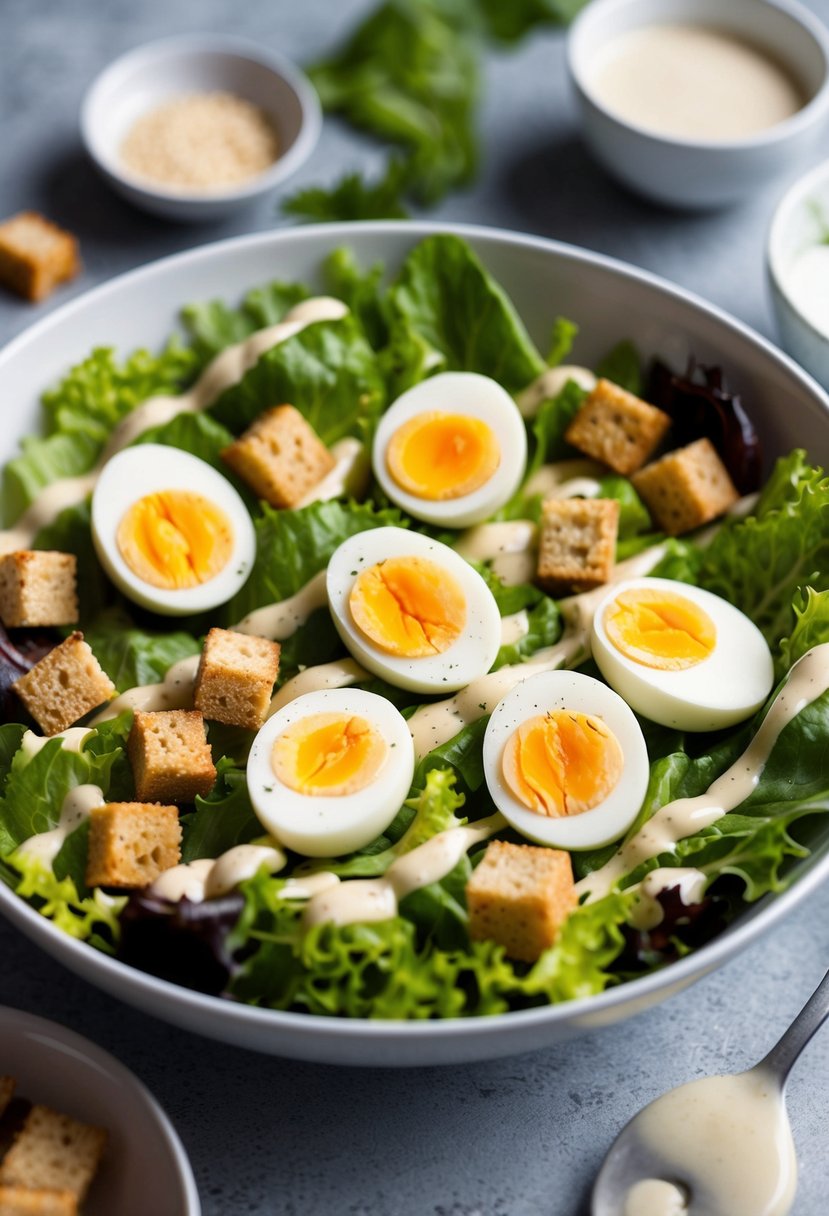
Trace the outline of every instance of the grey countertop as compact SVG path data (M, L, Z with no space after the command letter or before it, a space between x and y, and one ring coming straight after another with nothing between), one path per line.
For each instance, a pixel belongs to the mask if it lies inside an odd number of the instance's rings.
M182 1033L114 1001L63 969L5 924L0 925L0 1000L69 1024L120 1057L154 1091L175 1123L193 1162L205 1216L574 1216L583 1211L596 1166L624 1120L663 1089L709 1072L741 1069L761 1057L808 996L829 962L829 888L823 889L759 944L679 997L622 1025L592 1033L552 1050L487 1064L415 1072L342 1070L261 1057ZM0 7L0 217L25 207L38 208L80 235L85 265L83 278L39 309L0 296L0 340L4 341L51 307L119 272L198 243L282 223L270 201L236 221L198 228L169 225L128 208L95 177L79 146L75 116L85 86L108 61L128 47L177 32L215 29L254 37L301 62L318 55L368 6L363 0L269 0L105 0L2 0ZM782 182L731 213L693 216L664 212L626 194L593 165L579 140L564 73L562 37L547 32L489 61L482 126L487 151L478 182L434 211L435 218L486 223L556 237L625 258L704 295L766 333L772 332L763 269L764 237ZM809 1047L790 1084L790 1108L802 1167L797 1216L826 1213L829 1033ZM376 148L329 121L316 153L290 186L333 179L347 168L378 164ZM811 8L829 20L829 0L811 0Z

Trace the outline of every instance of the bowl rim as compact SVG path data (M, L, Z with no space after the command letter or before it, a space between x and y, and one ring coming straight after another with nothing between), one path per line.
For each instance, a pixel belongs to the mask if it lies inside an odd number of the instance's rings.
M476 1018L448 1018L426 1022L385 1019L348 1019L262 1008L194 991L143 972L66 935L0 881L0 913L24 931L27 936L76 972L124 1000L152 1009L155 1016L168 1017L168 1006L201 1015L199 1033L225 1038L215 1027L229 1020L250 1029L270 1026L297 1040L311 1035L322 1045L331 1040L384 1040L476 1039L546 1023L581 1021L581 1026L598 1025L619 1005L643 1006L654 992L679 989L717 967L779 921L829 876L829 841L826 850L814 853L802 863L802 873L785 891L752 904L736 923L703 947L663 969L610 988L601 993L556 1004ZM481 240L593 266L614 277L641 284L694 308L746 340L776 362L815 399L815 407L829 419L829 394L796 362L751 327L702 297L646 270L607 255L543 237L488 226L457 223L383 220L283 228L215 241L141 265L89 290L37 321L0 349L0 376L5 364L92 300L97 300L155 275L249 247L278 248L282 243L305 240L333 247L358 231L376 236L402 232L414 242L434 234L451 233L472 241ZM280 1047L274 1054L292 1054Z
M172 204L181 202L189 207L241 203L269 192L294 172L310 155L318 141L322 125L322 111L318 95L309 78L298 66L281 54L241 36L209 33L177 35L141 44L128 50L105 66L88 87L81 101L79 123L82 140L88 155L103 173L143 196ZM97 113L101 95L117 76L133 66L175 56L199 57L210 54L245 59L263 67L286 84L297 99L301 116L296 138L284 154L280 154L269 168L235 187L218 190L176 189L157 184L131 172L103 147L99 139Z
M566 41L566 57L569 74L575 86L589 104L599 111L606 120L660 149L678 148L688 152L732 155L739 152L771 147L796 137L803 131L819 121L829 110L829 31L814 13L797 0L754 0L755 3L780 12L799 25L812 39L823 60L823 73L820 85L811 98L791 116L749 136L726 140L705 140L661 133L627 120L602 102L591 86L583 69L580 40L584 38L586 28L593 24L600 25L602 17L609 11L639 4L645 0L593 0L578 15L571 26ZM694 24L713 25L710 21L697 21L690 15L682 19ZM660 21L655 16L643 24L654 24ZM671 20L664 24L678 24Z
M829 335L821 331L806 314L788 290L782 247L782 243L796 209L804 200L804 196L821 184L825 180L829 181L829 158L817 165L791 183L775 207L769 224L766 242L766 264L772 286L796 316L800 324L820 343L829 346Z
M133 1091L142 1101L161 1133L169 1149L181 1188L180 1197L184 1203L183 1216L201 1216L201 1205L189 1158L174 1126L159 1102L145 1084L126 1065L100 1046L63 1024L12 1006L0 1005L0 1035L6 1042L6 1036L13 1034L55 1043L62 1048L69 1048L74 1056L91 1065L94 1070L115 1077L123 1088Z

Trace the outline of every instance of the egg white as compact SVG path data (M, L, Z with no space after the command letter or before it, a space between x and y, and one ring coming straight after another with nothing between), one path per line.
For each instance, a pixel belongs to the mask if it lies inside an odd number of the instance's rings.
M483 579L458 553L441 543L405 529L386 527L363 532L348 539L335 552L329 562L326 579L330 611L340 637L352 655L369 670L398 687L421 693L454 692L490 670L500 647L501 619L495 599ZM460 586L466 599L467 617L465 627L455 642L440 654L414 658L391 655L377 647L356 626L349 605L349 598L356 579L363 571L384 560L398 557L420 557L440 565Z
M219 472L194 455L169 446L154 444L139 444L114 455L104 467L93 492L91 516L92 538L101 564L117 587L135 603L165 615L184 615L209 609L228 601L245 583L252 568L256 552L255 533L250 515L237 491ZM117 533L123 517L134 504L147 495L166 490L190 491L201 495L221 510L229 521L233 536L231 553L225 566L210 579L194 587L173 589L155 587L136 574L121 555L117 540Z
M662 725L689 731L709 731L733 725L751 716L767 699L774 682L773 660L766 642L759 630L742 612L722 598L700 588L665 579L644 577L620 582L612 587L596 609L593 620L591 645L594 658L606 680L638 713ZM694 666L678 671L659 670L638 663L618 651L607 635L604 619L608 606L622 592L638 588L662 590L683 596L708 614L716 628L716 641L712 654Z
M539 844L575 851L599 847L621 838L634 821L644 800L649 778L649 760L644 737L633 712L616 693L598 680L576 672L552 671L531 676L518 685L499 702L488 723L483 743L483 762L486 783L493 801L512 827L524 837ZM553 818L528 810L514 795L503 777L503 754L509 739L522 723L544 712L568 710L593 716L603 721L616 737L623 753L623 768L618 782L605 799L595 807L576 815Z
M267 720L254 739L247 763L247 785L252 805L263 827L283 845L308 857L338 856L362 848L383 832L408 796L414 772L414 745L404 718L387 699L367 691L347 688L316 691L298 697ZM272 751L277 737L289 726L312 714L333 713L359 716L368 720L384 739L388 749L384 763L372 782L354 793L338 796L310 796L293 789L279 780L272 765Z
M413 517L429 523L457 528L467 527L489 517L510 499L521 483L526 466L527 442L525 426L515 402L497 382L480 374L464 372L446 372L425 380L402 394L385 412L376 430L372 452L374 475L389 498ZM406 491L392 477L387 464L387 450L393 436L399 428L416 416L435 411L474 417L487 424L493 432L500 451L500 465L485 483L469 494L450 500L428 500Z

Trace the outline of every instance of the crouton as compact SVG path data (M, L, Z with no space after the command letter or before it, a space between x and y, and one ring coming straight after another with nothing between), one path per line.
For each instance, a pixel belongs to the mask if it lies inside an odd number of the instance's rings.
M0 1077L0 1116L2 1116L12 1099L16 1088L16 1082L13 1077L6 1075Z
M67 728L115 694L115 686L102 669L81 632L75 631L51 651L13 684L14 689L45 734L53 735Z
M603 462L620 474L629 475L644 464L664 435L670 425L670 418L667 414L607 380L600 379L573 419L565 433L566 441L593 458Z
M96 1170L106 1142L106 1133L103 1129L82 1123L44 1106L35 1105L31 1109L13 1145L0 1166L0 1185L26 1187L35 1190L69 1191L80 1204L83 1199Z
M280 649L279 644L263 638L212 627L206 638L196 678L194 705L208 719L257 731L264 721L270 704L271 692L279 671Z
M633 476L632 482L651 513L658 527L671 536L682 534L701 526L727 511L739 498L738 492L711 442L705 437L683 448L670 452Z
M0 282L31 301L38 301L49 295L59 283L72 279L78 273L80 266L77 241L71 234L61 229L35 212L21 212L0 224Z
M537 580L550 594L560 595L589 590L607 582L614 568L620 506L616 500L608 499L551 499L543 503L539 540Z
M100 886L134 888L149 886L162 872L179 864L182 833L177 806L136 803L110 803L91 810L86 881L88 887Z
M469 920L469 933L472 940L492 940L503 946L507 956L532 963L554 943L564 922L577 904L571 861L567 851L493 841L465 887Z
M0 618L7 628L57 626L74 624L78 618L78 603L76 585L77 558L72 554L52 551L22 550L0 556Z
M77 1199L71 1191L40 1188L36 1189L14 1185L0 1185L0 1216L77 1216L78 1210Z
M127 744L127 748L134 775L137 799L142 802L192 802L197 795L207 795L215 782L216 774L202 714L195 710L176 710L149 712L136 711Z
M335 459L300 412L294 406L285 404L266 410L240 438L221 452L222 458L251 488L258 496L277 508L293 508L335 466Z

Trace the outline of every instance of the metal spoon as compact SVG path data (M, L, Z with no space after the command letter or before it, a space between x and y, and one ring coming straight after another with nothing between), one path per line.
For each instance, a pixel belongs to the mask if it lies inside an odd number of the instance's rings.
M733 1216L739 1196L735 1190L727 1195L712 1182L709 1154L704 1167L695 1171L682 1161L683 1152L688 1151L684 1135L674 1138L669 1149L664 1136L654 1135L654 1109L663 1099L657 1099L625 1125L608 1152L595 1183L592 1195L592 1216L667 1216L685 1212L690 1216ZM804 1048L829 1015L829 977L828 973L798 1016L779 1041L754 1069L721 1079L725 1087L731 1083L742 1088L761 1084L765 1094L777 1105L791 1155L789 1189L783 1186L766 1211L769 1216L785 1216L794 1197L796 1167L783 1097L790 1070ZM655 1184L648 1199L654 1206L643 1204L627 1206L631 1188L645 1180L661 1180L661 1187ZM698 1080L670 1091L662 1097L684 1102L693 1088L702 1085ZM723 1137L718 1155L727 1162L732 1147ZM668 1108L664 1103L659 1113Z

